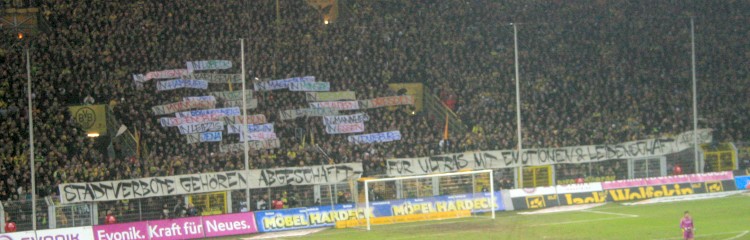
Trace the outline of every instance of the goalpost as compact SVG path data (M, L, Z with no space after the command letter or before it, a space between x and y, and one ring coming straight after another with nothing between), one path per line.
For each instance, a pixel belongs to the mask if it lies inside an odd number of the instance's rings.
M363 178L359 180L364 199L358 199L358 208L364 209L364 221L357 219L353 227L360 227L366 225L367 230L371 230L371 225L465 217L471 217L488 216L494 219L498 207L492 170L480 170L426 175L385 178Z

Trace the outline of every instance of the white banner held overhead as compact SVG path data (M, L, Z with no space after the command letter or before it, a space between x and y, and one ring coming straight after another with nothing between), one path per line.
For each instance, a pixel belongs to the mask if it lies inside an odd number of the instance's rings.
M242 92L243 91L240 90L236 91L231 91L213 92L209 92L209 95L226 100L242 100ZM245 90L247 99L252 99L253 97L253 91L249 90Z
M207 142L221 142L222 140L222 132L218 131L219 132L208 132L189 134L185 135L187 140L187 143L192 144L192 143Z
M165 117L158 119L162 127L172 127L180 125L197 123L201 123L215 121L219 120L219 118L223 116L219 114L211 114L207 115L204 115L192 117L177 118L173 118Z
M223 102L224 107L237 107L242 108L243 104L243 101L241 100L234 100L232 101L227 101ZM247 99L246 103L246 109L253 109L257 108L258 104L258 100L256 99Z
M196 61L188 62L186 63L188 71L193 72L193 71L208 70L219 70L228 69L232 67L232 62L228 60L205 60L203 61Z
M375 143L395 141L400 140L401 136L400 131L391 131L387 132L375 133L350 136L346 137L350 143L361 144Z
M203 80L193 80L177 79L173 80L161 81L157 83L157 91L165 91L184 88L199 89L208 89L208 83Z
M325 116L323 117L323 121L324 125L340 124L345 123L362 123L368 121L369 121L369 116L365 113L356 113L358 114L347 115L329 116Z
M277 139L277 135L273 132L248 132L247 137L248 135L247 141L262 141L266 140ZM242 133L244 132L240 132L240 142L244 142L245 140L245 134Z
M216 103L215 101L183 101L162 105L152 107L152 112L153 110L154 115L161 115L170 114L191 109L214 108Z
M164 79L179 78L191 72L187 69L171 69L169 70L165 70L149 72L145 74L144 80L147 81L153 79Z
M221 116L237 116L241 115L240 110L238 107L231 107L227 108L213 109L197 110L181 112L177 112L176 115L178 117L191 117L217 114Z
M217 121L213 122L197 123L179 125L178 127L181 134L188 134L205 132L214 131L222 131L224 127L223 122Z
M327 134L333 134L354 133L358 133L363 132L365 131L365 127L364 123L343 123L339 124L325 125L325 130Z
M105 181L86 183L67 183L58 185L62 204L69 204L83 202L116 201L130 199L187 195L202 193L231 191L249 188L254 189L293 185L314 185L344 183L350 178L362 175L362 163L347 163L345 164L308 166L302 167L290 167L267 169L259 169L243 171L232 171L144 178L110 181Z
M274 132L274 127L273 123L267 123L265 124L261 124L257 125L251 124L238 124L228 125L228 134L238 134L243 131L243 129L242 131L243 126L247 128L248 132Z
M305 94L307 102L321 102L329 101L352 100L356 100L356 95L354 91L340 91L336 92L306 92Z
M186 79L191 79L204 80L208 82L213 84L217 84L242 83L241 74L230 74L208 73L192 73L186 75L181 78Z
M384 107L392 106L407 105L414 105L414 98L409 95L405 95L401 96L381 97L377 98L364 100L359 100L359 104L362 109L366 109Z
M238 124L260 124L267 123L267 120L264 114L256 114L254 115L249 115L244 118L242 116L222 117L219 119L222 121L227 125Z
M183 97L183 101L216 101L216 98L213 96L192 96L188 97Z
M329 108L339 110L355 110L360 109L359 102L357 101L330 101L328 102L313 102L309 103L311 109L312 108Z
M285 79L273 80L265 82L258 82L254 83L254 87L255 91L268 91L273 90L288 89L290 83L303 82L315 82L315 76L306 76L304 77L297 77Z
M280 147L280 143L279 139L268 139L270 140L256 141L248 142L248 150L252 151L268 149L274 149ZM244 147L243 143L236 143L232 144L224 144L220 145L220 152L224 153L231 152L239 152L243 151Z
M672 138L662 138L633 141L618 144L604 145L590 145L556 148L526 149L519 155L518 151L512 150L505 150L483 151L447 154L429 157L394 159L387 159L387 176L397 176L420 175L436 173L451 172L465 168L477 170L486 169L511 168L526 166L539 166L555 164L576 164L598 162L617 159L626 159L655 157L675 153L689 149L693 147L692 136L693 132L689 131L678 135ZM698 129L698 140L700 144L711 143L711 129Z
M329 108L307 108L303 109L297 109L281 111L279 113L281 120L290 120L302 117L324 116L337 115L339 114L338 110Z
M290 83L289 86L289 90L292 91L296 91L317 92L325 92L330 91L330 83L328 82L296 82L294 83Z

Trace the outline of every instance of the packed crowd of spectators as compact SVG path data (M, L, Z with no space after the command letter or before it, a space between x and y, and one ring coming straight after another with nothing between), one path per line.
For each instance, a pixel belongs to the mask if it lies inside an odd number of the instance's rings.
M436 95L458 115L471 132L449 136L451 144L444 144L440 120L423 113L412 113L411 107L369 109L366 133L401 130L402 141L360 145L347 143L345 135L328 135L317 118L280 121L278 111L307 107L303 93L283 91L255 92L259 107L248 112L265 115L275 126L282 148L251 152L250 168L315 165L322 163L363 162L367 174L384 173L384 158L412 157L470 150L513 149L516 144L513 22L517 22L518 34L524 147L552 147L620 142L692 130L689 16L696 16L698 100L702 127L715 128L717 140L740 140L748 138L748 95L750 91L748 51L747 1L716 3L699 1L675 3L647 1L572 3L552 1L372 1L360 0L341 2L339 20L324 25L320 11L303 1L255 1L80 1L47 0L39 5L43 32L34 37L32 46L36 155L41 157L36 170L41 195L55 194L56 184L243 169L242 153L221 153L217 143L188 144L175 128L162 128L150 107L178 101L183 97L205 95L205 91L184 89L156 93L154 80L137 88L130 74L185 67L186 60L230 59L235 66L219 73L239 73L239 38L246 38L247 79L276 79L309 75L331 83L331 91L355 90L358 100L399 94L387 88L387 82L422 82L427 93ZM1 136L0 201L27 197L30 174L28 170L25 68L17 39L3 38L0 92ZM144 150L140 158L109 158L73 122L65 106L82 104L84 99L95 104L108 104L122 124L140 133L140 143ZM604 174L623 171L619 165L590 167L594 170L564 169L575 177L595 170ZM228 84L210 84L209 91L229 91ZM238 139L229 137L224 143L235 143ZM133 210L127 203L116 208ZM6 28L2 36L13 36Z

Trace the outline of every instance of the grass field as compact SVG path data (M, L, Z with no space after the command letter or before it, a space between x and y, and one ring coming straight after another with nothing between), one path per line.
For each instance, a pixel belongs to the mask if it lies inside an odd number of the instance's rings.
M739 194L723 198L627 206L619 204L611 203L595 208L579 211L526 215L521 215L516 212L499 212L495 220L480 217L374 226L370 232L360 229L327 229L317 233L301 237L292 237L286 239L318 239L322 240L351 239L363 240L372 239L458 239L462 240L477 239L682 239L679 221L685 210L690 210L696 225L696 239L750 239L750 194ZM246 237L223 238L225 239L242 239Z

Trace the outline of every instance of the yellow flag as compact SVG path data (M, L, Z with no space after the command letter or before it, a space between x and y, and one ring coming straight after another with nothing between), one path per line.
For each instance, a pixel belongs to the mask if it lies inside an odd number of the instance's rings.
M446 113L445 122L443 138L443 140L447 140L449 137L449 117L448 113Z
M227 82L229 85L229 91L233 91L233 85L231 81L231 80L228 79Z

